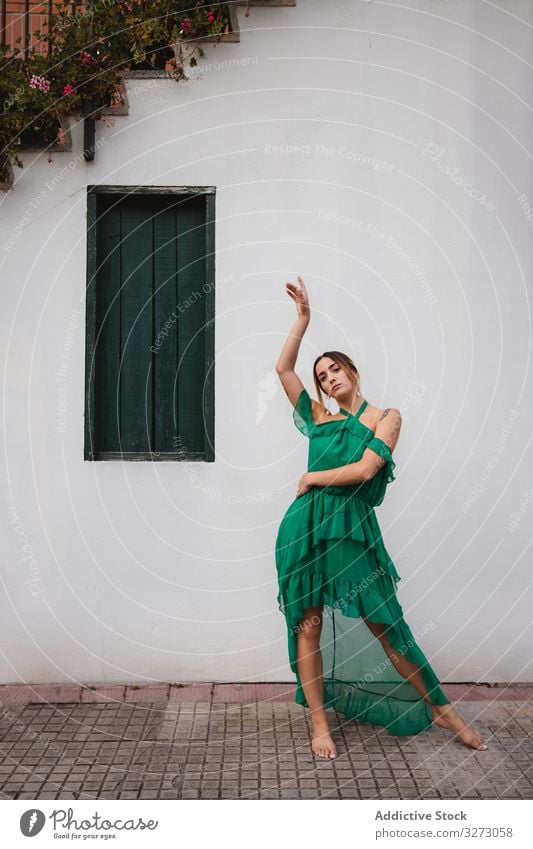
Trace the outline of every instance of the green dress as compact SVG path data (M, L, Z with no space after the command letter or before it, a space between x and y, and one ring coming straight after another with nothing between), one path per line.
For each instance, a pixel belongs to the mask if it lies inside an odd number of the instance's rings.
M386 625L385 635L390 645L419 667L431 701L438 705L450 704L436 676L405 620L396 592L396 585L400 578L384 544L374 507L382 503L388 484L393 481L395 464L389 447L359 420L367 404L365 400L355 415L341 408L343 418L320 424L313 423L311 397L303 388L293 412L294 423L309 439L308 471L326 470L359 461L368 447L387 460L372 479L363 483L340 486L315 486L290 504L279 526L275 547L279 592L276 600L287 624L289 661L297 682L295 703L308 707L296 664L297 633L305 608L324 604L320 647L323 660L324 704L351 719L383 726L394 736L416 734L431 727L432 709L415 687L396 670L382 646L361 617Z

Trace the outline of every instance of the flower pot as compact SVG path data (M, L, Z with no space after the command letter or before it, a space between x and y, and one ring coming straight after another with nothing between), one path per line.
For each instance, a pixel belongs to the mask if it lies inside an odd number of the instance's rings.
M23 128L19 131L19 140L22 147L47 147L61 141L61 137L65 130L62 119L54 114L44 113L37 116Z
M67 116L61 115L55 115L47 122L41 123L39 118L23 129L19 129L18 142L22 150L40 150L47 149L51 151L63 151L72 149L72 139L70 133L69 120Z

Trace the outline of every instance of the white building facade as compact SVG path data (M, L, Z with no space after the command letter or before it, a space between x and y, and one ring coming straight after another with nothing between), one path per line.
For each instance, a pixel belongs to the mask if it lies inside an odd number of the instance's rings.
M147 683L159 681L290 681L284 620L278 609L274 549L277 527L306 468L307 442L293 425L290 406L273 367L296 315L284 283L302 274L311 296L312 318L296 371L314 396L311 364L322 350L345 350L359 366L364 397L374 406L401 408L404 426L395 454L397 478L377 512L386 545L402 578L398 591L407 621L442 682L532 682L531 471L531 250L533 221L531 4L525 1L486 5L478 2L348 3L343 0L300 0L236 8L241 39L210 46L186 83L155 75L127 77L128 113L97 122L95 160L84 161L82 119L71 120L71 148L63 152L25 151L12 188L1 194L3 407L1 683ZM152 257L152 293L181 269L193 269L174 302L169 292L143 325L151 295L140 288L113 319L129 345L98 359L96 338L114 305L105 286L131 286L147 255ZM129 386L119 427L132 438L122 457L115 444L118 395L111 375L126 361ZM105 245L126 244L117 266ZM154 451L142 443L145 433L159 434ZM181 246L172 257L165 247L174 237Z

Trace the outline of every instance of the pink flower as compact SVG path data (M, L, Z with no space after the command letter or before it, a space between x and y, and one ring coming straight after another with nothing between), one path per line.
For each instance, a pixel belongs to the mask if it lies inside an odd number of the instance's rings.
M66 84L63 88L63 96L67 96L73 93L74 91L74 87L70 84Z
M39 88L41 91L48 92L50 87L50 82L44 78L40 76L36 75L32 75L31 79L29 84L31 88Z
M84 64L96 63L97 61L90 53L84 50L80 51L80 57L83 65Z
M208 21L210 22L214 22L215 18L215 14L213 10L210 10L208 13Z
M187 18L182 21L180 25L181 29L180 32L186 34L190 30L191 24L189 19Z

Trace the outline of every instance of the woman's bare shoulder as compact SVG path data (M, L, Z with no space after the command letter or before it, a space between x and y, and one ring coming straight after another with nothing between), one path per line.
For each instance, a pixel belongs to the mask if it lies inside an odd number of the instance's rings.
M392 450L396 444L399 437L402 421L401 411L397 408L378 408L368 404L360 418L363 423L370 427L376 436L380 438L387 443ZM367 420L363 421L363 416L368 416Z
M391 408L378 408L368 403L366 408L364 414L372 418L377 421L381 421L388 417L390 419L394 418L395 419L399 417L401 421L401 413L399 409L393 407Z

